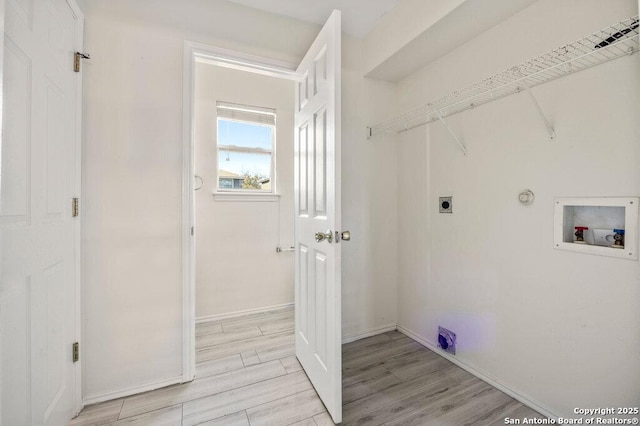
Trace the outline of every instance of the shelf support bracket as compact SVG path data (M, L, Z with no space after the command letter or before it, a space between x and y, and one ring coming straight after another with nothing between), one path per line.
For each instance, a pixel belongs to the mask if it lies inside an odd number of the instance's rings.
M437 115L438 119L443 125L445 128L450 134L454 140L465 156L467 156L467 149L457 136L448 125L444 118L440 112L441 111L435 111L436 116Z
M546 116L534 95L528 86L524 85L525 89L528 95L535 107L548 132L550 140L554 140L556 136L555 130Z

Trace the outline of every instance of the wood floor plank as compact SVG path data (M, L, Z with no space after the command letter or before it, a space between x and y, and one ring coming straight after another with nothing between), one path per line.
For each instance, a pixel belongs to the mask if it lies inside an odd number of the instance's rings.
M287 397L272 401L268 403L247 409L247 413L251 426L258 426L287 425L312 417L325 411L325 408L314 389L303 392L296 393Z
M235 354L230 356L212 361L205 361L196 364L196 378L198 379L231 371L243 368L245 366L240 354Z
M317 415L313 417L314 420L318 426L333 426L335 425L331 417L328 413L325 412Z
M520 424L523 424L525 417L527 420L538 419L544 419L545 417L532 409L520 403L515 406L512 410L506 410L502 412L500 417L488 426L496 426L505 424L505 418L516 419L520 421ZM530 422L529 424L534 424Z
M223 332L222 325L218 323L204 323L196 325L196 338L209 334L215 334Z
M240 331L209 334L204 335L197 339L196 350L208 347L221 345L243 341L249 338L262 336L262 333L258 327L251 327Z
M344 378L360 374L370 369L383 366L389 363L393 360L399 360L404 363L403 358L418 354L420 356L425 356L420 354L424 353L425 348L417 342L407 339L408 340L394 341L389 340L387 346L371 352L363 351L359 356L355 356L343 361L342 370Z
M262 349L257 350L257 354L261 362L267 362L273 360L284 358L295 355L295 342L291 341L280 345Z
M384 334L391 338L391 340L396 340L401 339L407 336L400 332L396 330L392 330L392 331L385 332Z
M370 356L370 354L363 354L360 361L354 362L355 358L344 364L342 371L343 380L348 383L359 380L362 377L366 377L377 374L381 371L388 370L392 368L398 368L412 361L416 357L422 357L420 350L415 347L404 346L404 348L398 347L392 351L386 352L381 356Z
M293 356L283 357L285 358L280 358L280 361L287 372L288 373L290 373L302 370L302 367L297 358L295 355L291 355Z
M276 360L268 363L256 365L196 380L190 383L170 387L126 398L120 414L120 419L132 416L149 411L185 402L226 391L280 376L287 375L281 363Z
M294 340L294 336L292 332L281 333L255 337L244 340L201 349L196 351L196 362L200 362L222 358L253 349L257 351L279 346L285 344L291 344Z
M510 404L517 404L517 402L505 394L474 377L473 384L462 386L436 400L426 401L420 409L409 411L404 415L398 416L388 423L392 425L413 425L417 426L427 424L460 425L490 424L498 418L503 409L511 410L513 408L505 408Z
M317 426L317 424L314 420L313 418L308 418L301 421L290 424L289 426Z
M257 315L245 317L239 317L220 321L224 331L229 332L236 331L255 326L257 327L268 324L272 322L287 321L293 322L294 315L293 310L284 310L276 312L257 314Z
M177 405L168 407L121 420L110 424L110 426L146 426L150 425L157 426L175 426L181 424L182 410L182 405Z
M70 426L99 426L108 424L118 420L121 409L125 399L118 399L97 404L90 405L84 408L81 414L70 422Z
M368 378L359 380L349 385L343 384L342 388L343 400L343 405L371 395L377 393L382 392L391 387L399 385L402 381L390 372L385 370L379 374Z
M251 351L246 351L240 354L245 367L257 364L259 364L261 361L257 354L255 350L249 350Z
M390 363L389 367L388 367L391 372L402 380L409 380L414 378L431 374L441 370L448 370L454 368L459 368L449 361L429 350L426 350L409 357L404 358L402 363Z
M360 355L363 353L370 353L382 347L386 347L391 340L392 339L384 334L373 336L368 338L355 341L343 346L342 349L342 357L343 361Z
M189 426L196 425L203 422L216 419L235 412L247 409L298 393L313 389L304 372L294 373L224 392L184 403L183 410L183 426Z
M343 418L345 423L358 425L381 424L391 420L396 416L405 412L412 411L421 404L424 399L431 398L438 398L460 383L460 378L464 375L460 372L467 373L462 370L454 371L449 376L439 372L439 377L430 377L428 381L423 378L418 378L389 387L383 391L357 400L343 406Z
M259 327L264 335L284 332L285 331L294 331L294 323L288 318L283 320L261 324Z
M442 414L437 415L431 414L437 410L444 412L448 411L455 404L454 400L482 391L487 390L479 381L463 382L456 384L449 384L442 382L445 386L444 390L428 393L430 394L419 393L412 395L399 403L404 409L396 411L394 417L387 420L385 424L397 426L412 424L416 425L433 424Z
M197 426L250 426L249 420L247 416L246 411L242 411L238 412L227 415L214 420L206 421L208 422L201 423Z
M496 394L491 399L484 402L478 401L473 405L453 411L447 418L464 426L471 426L479 424L491 424L500 419L504 419L504 412L508 412L512 410L521 403L498 390L494 389Z

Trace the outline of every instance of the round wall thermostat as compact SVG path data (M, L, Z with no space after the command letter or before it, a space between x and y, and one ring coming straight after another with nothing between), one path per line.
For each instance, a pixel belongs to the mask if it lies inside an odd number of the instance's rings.
M527 189L526 189L519 194L519 201L523 204L528 205L533 203L534 199L534 194L531 190Z

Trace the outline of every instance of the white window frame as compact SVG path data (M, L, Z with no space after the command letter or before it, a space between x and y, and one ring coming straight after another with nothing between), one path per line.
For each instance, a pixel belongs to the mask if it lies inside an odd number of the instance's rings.
M276 175L277 117L275 109L228 103L226 102L218 102L217 108L226 108L235 110L240 112L240 118L236 117L216 116L216 155L215 159L216 177L216 183L214 191L214 196L217 200L228 201L243 201L245 195L251 200L258 197L264 197L264 201L271 201L278 198ZM258 190L235 188L220 188L220 155L221 151L232 153L266 154L271 156L269 177L271 186L270 190ZM229 145L219 145L220 120L243 123L253 125L262 126L271 128L271 149L244 147ZM267 114L273 114L273 123L262 123L257 120L243 119L243 111L249 115L253 113Z

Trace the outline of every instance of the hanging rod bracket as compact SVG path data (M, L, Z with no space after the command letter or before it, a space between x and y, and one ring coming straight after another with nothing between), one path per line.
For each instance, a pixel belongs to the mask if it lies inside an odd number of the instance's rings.
M438 119L443 125L445 128L450 134L456 143L463 153L464 156L467 156L467 149L450 127L448 125L444 118L440 112L441 111L435 111L435 113Z
M555 130L548 119L537 100L533 93L529 87L525 85L524 88L535 107L537 111L539 116L543 122L546 128L549 135L549 140L554 140L556 136Z
M366 129L366 131L367 139L371 139L372 135L372 127L367 126Z

